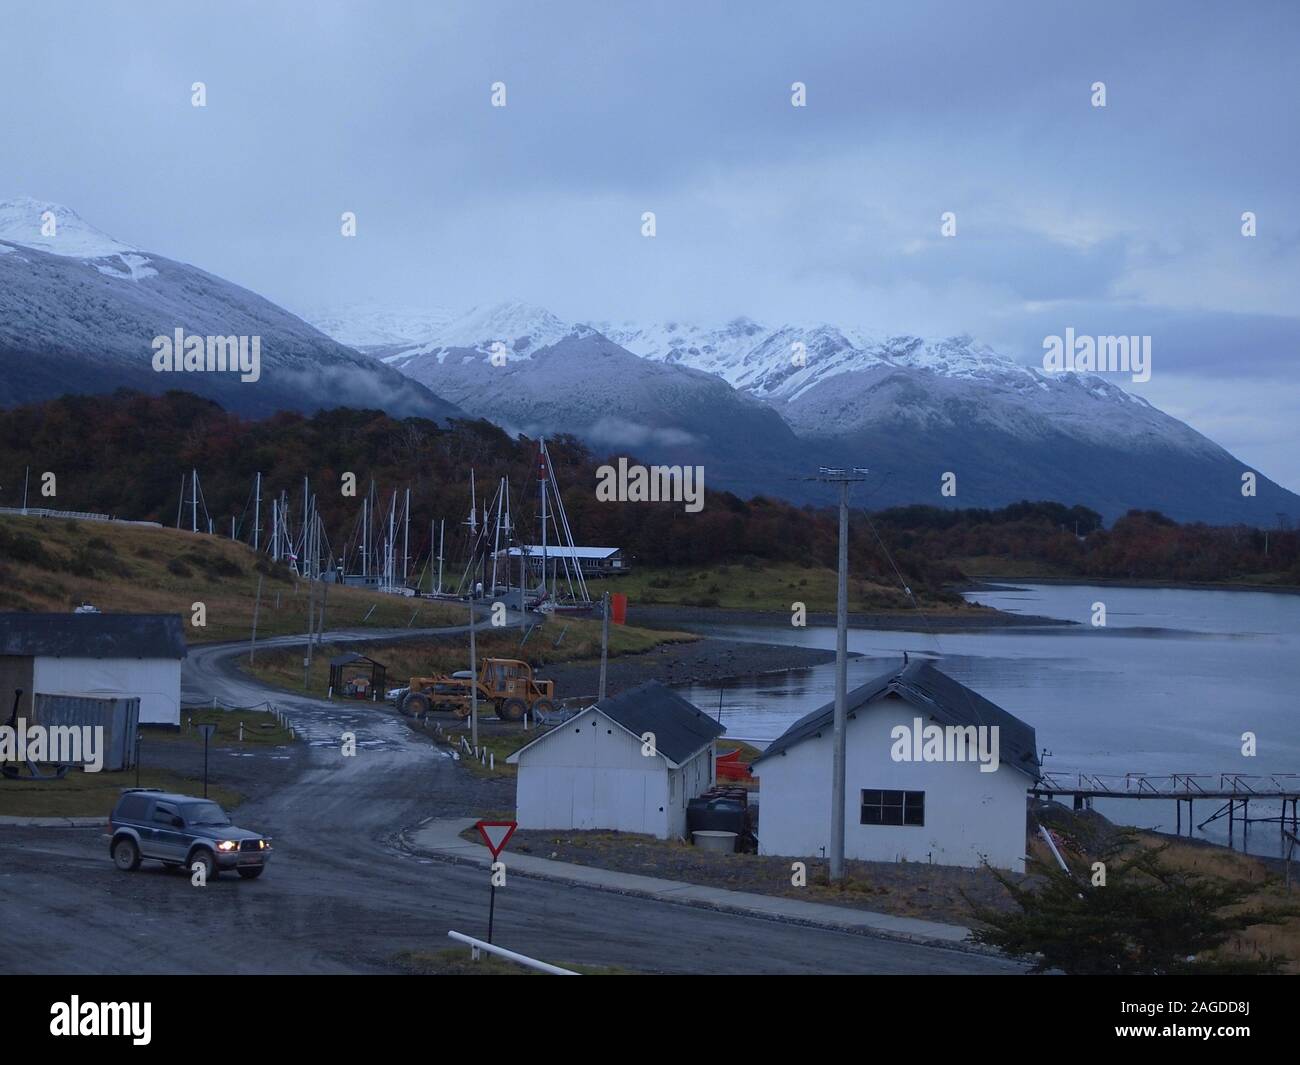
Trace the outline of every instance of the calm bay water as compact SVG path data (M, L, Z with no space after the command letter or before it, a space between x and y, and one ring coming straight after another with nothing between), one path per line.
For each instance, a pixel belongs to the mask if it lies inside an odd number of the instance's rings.
M1193 773L1213 774L1202 786L1218 785L1218 774L1300 773L1300 596L1272 593L1024 584L1010 590L969 593L968 598L1006 611L1079 622L1070 626L1031 626L957 633L849 630L849 648L868 657L849 661L850 687L893 666L904 652L933 658L941 669L1034 726L1046 771L1066 775L1082 771L1103 775ZM681 693L713 714L720 708L729 735L766 741L780 734L794 719L834 698L834 667L828 666L751 678L722 690L704 685L680 686ZM834 628L790 629L739 626L708 629L720 638L835 648ZM1107 801L1096 808L1116 820L1173 831L1174 804L1161 801ZM1280 834L1275 823L1250 829L1249 848L1258 853L1277 854ZM1249 731L1257 736L1257 756L1242 756L1242 733ZM1197 821L1207 818L1221 804L1206 799L1196 804ZM1200 833L1209 839L1226 840L1226 819ZM1106 627L1091 626L1095 602L1106 605ZM1252 816L1265 813L1264 804L1252 804Z

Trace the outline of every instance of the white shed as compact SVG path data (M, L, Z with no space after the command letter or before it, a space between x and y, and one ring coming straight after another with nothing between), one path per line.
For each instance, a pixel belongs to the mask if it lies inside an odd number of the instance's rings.
M845 828L845 857L874 861L908 861L963 866L990 865L1023 872L1027 846L1027 790L1039 777L1035 729L925 662L903 664L851 691L847 697ZM755 760L750 770L760 779L759 854L822 857L830 846L833 701L794 723Z
M16 688L24 692L19 704L19 715L31 718L33 694L140 698L139 724L179 726L182 661L187 649L180 615L89 613L0 613L0 701L7 719Z
M509 756L507 761L518 766L516 822L524 829L605 829L647 834L663 839L685 837L687 802L714 785L715 741L724 730L720 724L659 682L652 681L593 705Z

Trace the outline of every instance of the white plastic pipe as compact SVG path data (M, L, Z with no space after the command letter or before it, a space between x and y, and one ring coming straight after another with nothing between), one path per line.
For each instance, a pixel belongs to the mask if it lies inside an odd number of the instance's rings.
M581 975L581 974L552 965L466 935L450 929L447 936L463 943L478 951L485 951L505 958L523 966L554 975Z

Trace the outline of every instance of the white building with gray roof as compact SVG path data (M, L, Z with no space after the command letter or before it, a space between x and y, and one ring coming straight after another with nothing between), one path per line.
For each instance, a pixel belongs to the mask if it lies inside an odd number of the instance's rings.
M874 861L905 861L964 866L990 865L1023 872L1027 847L1027 790L1040 778L1035 729L927 663L906 661L851 691L847 697L845 847L847 858ZM797 721L753 762L751 772L760 779L759 854L819 858L827 855L831 833L833 701Z
M518 766L516 821L522 829L615 830L652 835L662 839L685 837L687 803L713 785L715 777L716 738L725 730L718 722L657 681L651 681L595 704L510 755L507 762Z

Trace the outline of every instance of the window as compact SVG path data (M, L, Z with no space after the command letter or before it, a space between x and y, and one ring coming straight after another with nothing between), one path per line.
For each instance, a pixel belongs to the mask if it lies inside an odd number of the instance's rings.
M888 826L924 826L925 793L920 791L880 790L863 789L861 793L861 807L860 824L865 825Z
M144 820L149 810L149 799L143 796L132 795L123 798L119 804L117 817L124 820Z
M179 816L178 811L176 807L166 804L160 803L155 806L152 820L156 823L172 826L174 818Z

